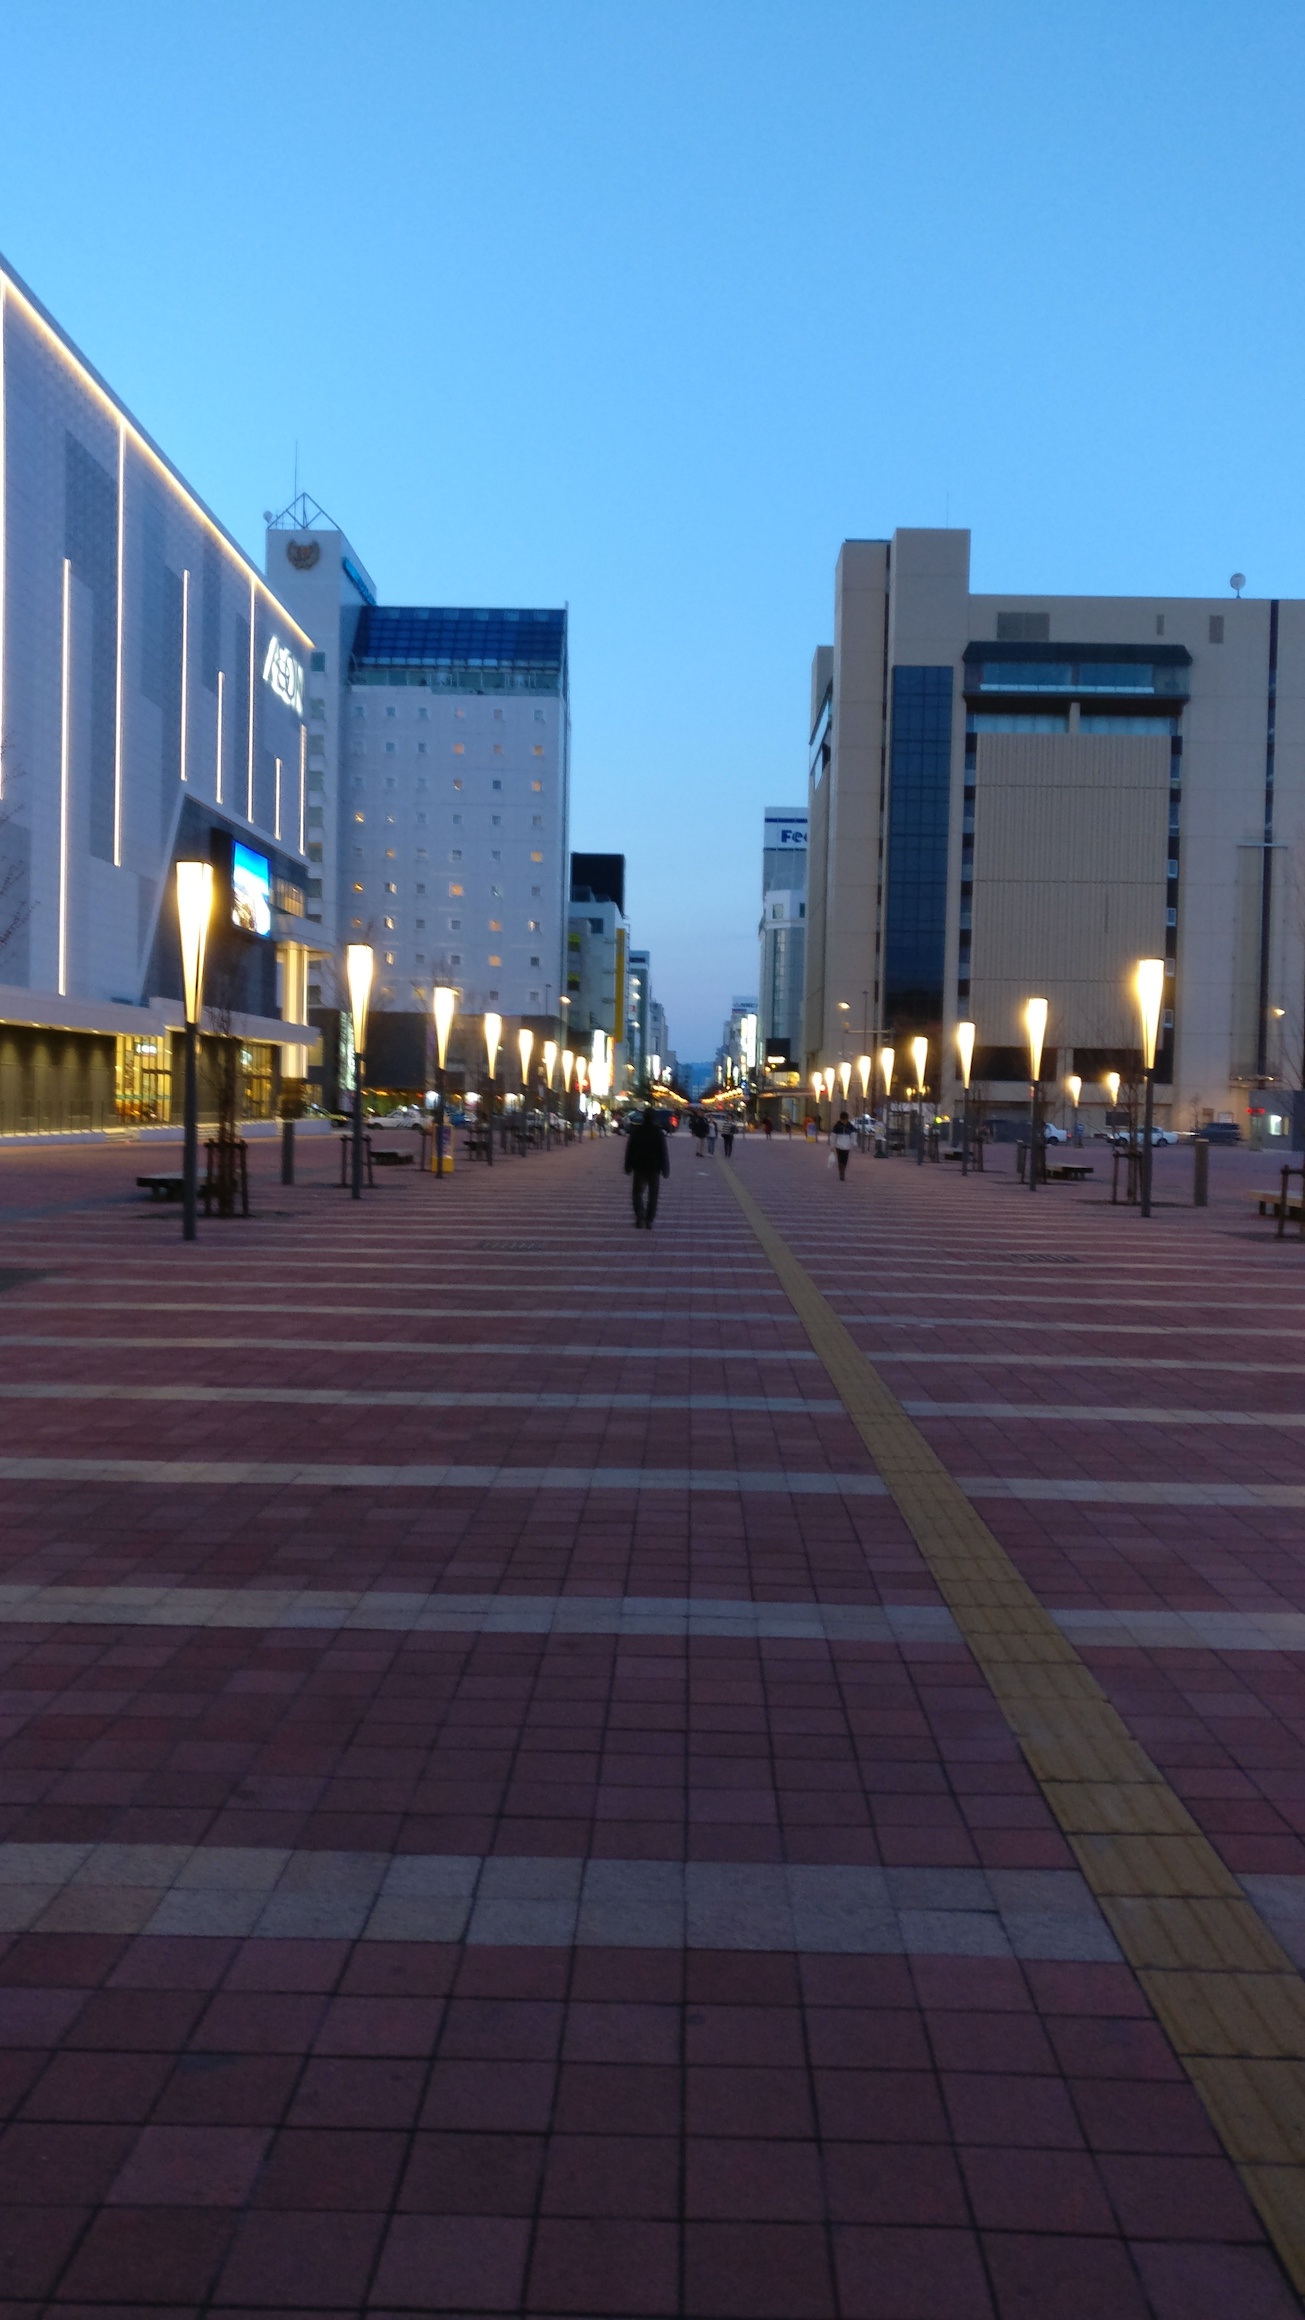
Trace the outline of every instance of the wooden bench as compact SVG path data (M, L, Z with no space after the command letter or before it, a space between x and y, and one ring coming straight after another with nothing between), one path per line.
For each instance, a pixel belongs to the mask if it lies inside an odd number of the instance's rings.
M159 1173L138 1175L136 1182L139 1189L148 1190L153 1199L180 1200L183 1193L184 1180L182 1174Z
M400 1151L391 1147L377 1146L372 1150L372 1161L375 1166L390 1167L411 1166L414 1162L414 1154L410 1151Z
M1266 1190L1255 1195L1259 1217L1279 1214L1282 1207L1282 1193L1276 1190ZM1305 1196L1297 1194L1288 1197L1286 1204L1286 1215L1289 1220L1301 1221Z
M1062 1162L1047 1165L1045 1173L1049 1180L1076 1182L1086 1181L1094 1172L1092 1163Z

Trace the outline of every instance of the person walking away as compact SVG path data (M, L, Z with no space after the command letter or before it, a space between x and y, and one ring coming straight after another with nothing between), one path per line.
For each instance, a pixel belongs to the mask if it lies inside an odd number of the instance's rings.
M722 1136L724 1159L731 1159L736 1126L733 1118L727 1118L722 1125Z
M707 1149L709 1154L714 1156L718 1134L718 1124L716 1116L712 1114L708 1122L707 1131Z
M635 1229L651 1229L655 1219L661 1179L669 1176L669 1153L666 1135L654 1106L648 1106L639 1122L628 1131L625 1140L625 1173L631 1177Z
M763 1134L768 1145L773 1135L773 1123L770 1117L766 1116L763 1122Z
M831 1138L837 1163L839 1180L845 1180L849 1156L853 1147L855 1132L850 1118L845 1108L834 1125Z
M690 1122L690 1126L695 1145L695 1157L700 1158L705 1156L707 1125L705 1118L700 1112L694 1112Z

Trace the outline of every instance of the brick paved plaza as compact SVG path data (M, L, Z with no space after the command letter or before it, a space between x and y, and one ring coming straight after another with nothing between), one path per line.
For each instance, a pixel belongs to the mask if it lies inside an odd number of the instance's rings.
M302 1142L299 1185L281 1189L272 1145L253 1147L255 1214L181 1245L177 1214L136 1198L140 1148L0 1152L0 1477L4 1482L0 1728L0 2320L434 2314L808 2320L1277 2320L1292 2313L1293 2207L1269 2128L1239 2128L1207 2043L1184 2065L1175 1981L1199 1982L1181 1925L1224 1911L1209 2004L1263 1988L1263 2067L1287 2072L1304 1937L1305 1249L1254 1220L1247 1194L1268 1176L1249 1154L1213 1154L1214 1206L1190 1209L1191 1154L1162 1154L1151 1223L1085 1190L856 1158L841 1188L818 1147L741 1142L729 1172L678 1137L655 1235L633 1234L617 1141L426 1179L394 1171L357 1207L333 1185L334 1147ZM1097 1752L1113 1703L1154 1808L1201 1875L1165 1885L1168 1838L1071 1837L1066 1793L1118 1799L1129 1771L1054 1767L964 1582L939 1581L973 1517L1050 1689L1078 1685ZM861 1404L834 1314L895 1398Z

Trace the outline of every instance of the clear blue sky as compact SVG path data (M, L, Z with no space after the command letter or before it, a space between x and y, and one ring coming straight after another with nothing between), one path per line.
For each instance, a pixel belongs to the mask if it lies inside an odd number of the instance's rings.
M627 853L630 907L683 1057L710 1053L732 992L755 988L761 810L804 798L809 656L830 633L833 564L841 538L948 520L973 527L976 587L1212 592L1239 566L1256 594L1305 594L1301 516L1304 16L1297 0L799 0L347 0L189 0L6 0L0 245L240 538L257 550L261 510L289 498L297 439L300 479L352 534L387 600L571 605L575 843Z

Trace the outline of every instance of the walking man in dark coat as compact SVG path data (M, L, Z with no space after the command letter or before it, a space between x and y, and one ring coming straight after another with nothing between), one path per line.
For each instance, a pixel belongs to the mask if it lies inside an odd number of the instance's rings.
M655 1218L661 1178L669 1176L669 1155L666 1135L654 1107L648 1106L640 1121L628 1131L625 1140L625 1173L631 1177L635 1229L651 1229Z

